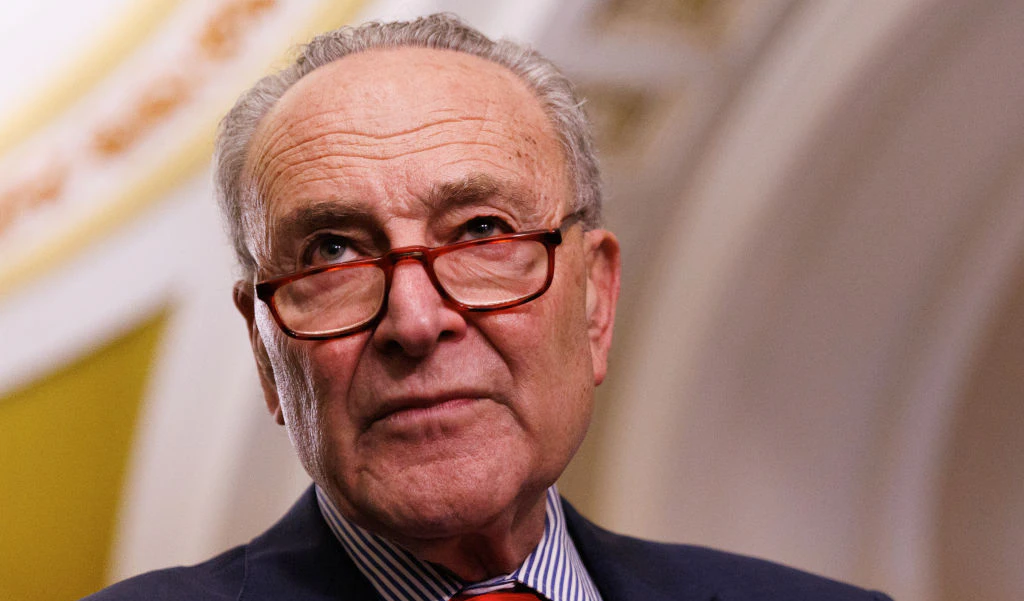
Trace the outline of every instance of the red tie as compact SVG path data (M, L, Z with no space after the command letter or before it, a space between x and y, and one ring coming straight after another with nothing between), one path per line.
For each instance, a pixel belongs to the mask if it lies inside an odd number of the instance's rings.
M543 601L543 598L531 592L515 592L497 591L476 595L466 595L460 594L453 597L451 601Z

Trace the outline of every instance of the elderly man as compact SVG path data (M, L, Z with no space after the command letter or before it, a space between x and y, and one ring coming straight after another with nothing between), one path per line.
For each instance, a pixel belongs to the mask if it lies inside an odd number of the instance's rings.
M595 388L605 376L619 282L619 250L615 236L600 228L600 191L590 135L570 83L539 55L508 42L493 42L450 16L435 16L408 23L373 24L331 32L314 40L294 65L260 82L242 97L223 123L218 142L218 185L245 277L235 287L235 302L246 321L268 409L288 433L315 486L267 533L204 564L143 575L105 590L96 599L365 599L445 601L454 597L566 600L675 599L879 600L885 597L771 564L697 548L650 543L611 534L587 522L559 498L553 486L585 435Z

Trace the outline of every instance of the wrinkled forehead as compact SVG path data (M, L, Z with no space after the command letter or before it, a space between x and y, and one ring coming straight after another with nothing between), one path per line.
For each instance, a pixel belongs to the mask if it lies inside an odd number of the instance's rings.
M521 132L525 140L543 146L561 148L554 128L533 91L515 74L505 67L479 57L457 51L414 47L376 49L352 54L317 69L302 78L285 93L261 121L250 142L246 174L258 178L274 157L274 151L299 145L316 132L338 131L364 136L368 139L397 139L404 135L412 145L419 141L416 136L431 124L481 121L489 118Z
M402 156L426 155L430 149L455 140L462 143L476 142L483 154L497 150L548 158L546 167L556 176L566 180L561 150L551 123L533 92L510 70L487 60L461 52L421 48L399 48L356 53L314 70L289 89L263 119L250 142L246 175L258 205L255 212L267 214L268 204L285 186L291 192L303 178L356 178L356 171L349 163L364 165L367 180L380 175L372 161L400 166ZM522 168L511 155L505 167ZM333 154L331 161L308 160Z
M507 117L515 120L539 117L546 120L535 95L519 77L507 68L480 57L452 50L411 47L377 49L354 53L316 69L301 79L282 96L261 123L256 134L279 127L284 120L299 121L320 116L326 112L341 113L357 121L365 130L386 135L407 127L418 125L425 108L446 111L457 117L461 111L473 112L481 102L493 105L497 97L516 99L502 108L508 111Z
M565 191L562 201L572 196L563 154L553 126L533 91L515 73L489 60L456 51L421 48L399 48L358 52L314 70L289 89L263 119L250 143L246 174L259 206L253 212L265 216L271 212L268 205L283 197L283 191L312 190L319 180L344 180L348 186L362 178L366 187L382 179L380 165L400 166L417 163L407 157L428 157L437 148L454 142L465 148L476 145L473 157L494 167L496 180L513 180L517 176L544 180L542 189ZM425 171L410 180L428 180L432 174ZM363 199L373 203L374 194L368 193ZM422 181L426 189L437 182Z

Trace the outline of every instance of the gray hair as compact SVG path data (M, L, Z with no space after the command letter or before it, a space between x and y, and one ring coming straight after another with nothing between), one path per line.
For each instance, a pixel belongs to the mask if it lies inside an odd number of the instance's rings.
M351 54L369 50L402 47L420 47L455 50L486 59L507 68L518 76L536 95L554 127L565 155L575 194L572 212L579 212L585 230L600 226L602 194L599 172L590 127L572 83L555 65L532 49L507 40L493 41L450 14L436 14L407 22L369 23L355 27L345 27L319 35L301 49L294 63L275 74L266 76L242 95L220 124L215 147L216 183L219 201L228 225L238 260L246 276L251 277L256 268L256 262L246 242L247 233L255 234L261 226L258 194L244 174L251 139L259 123L288 89L313 70Z

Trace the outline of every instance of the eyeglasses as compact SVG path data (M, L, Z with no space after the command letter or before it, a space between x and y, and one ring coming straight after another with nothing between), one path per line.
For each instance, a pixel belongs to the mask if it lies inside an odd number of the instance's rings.
M565 232L581 217L575 213L566 217L556 229L532 231L491 237L434 247L412 246L394 249L379 257L317 267L255 283L256 296L268 305L273 317L283 332L296 339L326 339L345 336L369 327L384 315L395 266L405 260L419 261L442 298L459 310L474 312L496 311L522 305L542 295L549 287L553 279L556 247L561 243Z

